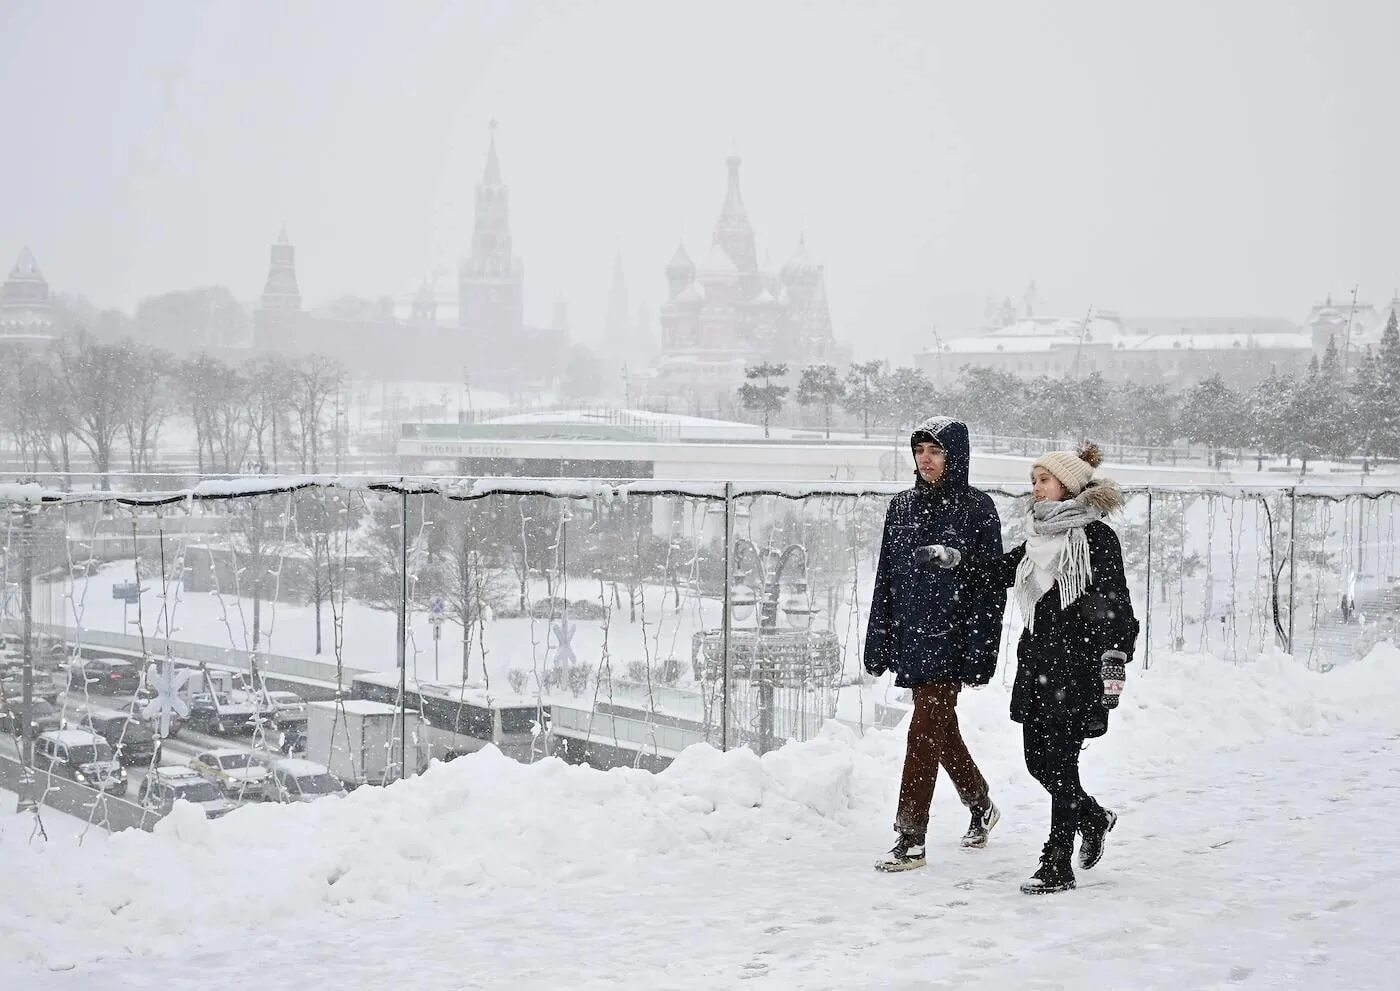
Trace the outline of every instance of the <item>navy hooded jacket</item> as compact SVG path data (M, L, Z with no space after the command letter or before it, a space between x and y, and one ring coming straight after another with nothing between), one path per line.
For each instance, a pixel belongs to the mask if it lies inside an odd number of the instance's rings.
M945 471L937 487L917 477L914 488L898 493L888 506L868 622L864 660L865 669L875 675L894 669L898 687L914 687L934 681L986 684L995 673L1007 592L991 579L987 565L1002 554L1000 519L991 497L969 485L970 447L967 425L947 417L935 417L920 423L911 436L911 446L931 439L946 451ZM960 550L965 566L948 569L915 562L914 548L938 543Z

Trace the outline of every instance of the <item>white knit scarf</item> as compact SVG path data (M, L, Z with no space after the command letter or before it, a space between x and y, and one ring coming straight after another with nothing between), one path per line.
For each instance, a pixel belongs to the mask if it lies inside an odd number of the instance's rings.
M1026 530L1025 553L1016 571L1013 595L1021 611L1026 629L1033 632L1036 603L1058 582L1060 605L1062 610L1078 599L1093 579L1089 548L1084 526L1103 517L1103 513L1076 500L1033 502L1024 518Z

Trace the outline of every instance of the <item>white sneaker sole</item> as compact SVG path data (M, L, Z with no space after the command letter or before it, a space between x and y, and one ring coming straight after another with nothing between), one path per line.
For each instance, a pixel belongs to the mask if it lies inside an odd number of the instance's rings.
M984 822L984 827L987 834L996 826L1001 818L999 810L993 803ZM975 840L964 838L960 845L966 849L982 849L986 847L988 837L985 835Z
M874 867L878 872L889 873L903 872L925 867L927 862L924 856L901 861L877 861Z

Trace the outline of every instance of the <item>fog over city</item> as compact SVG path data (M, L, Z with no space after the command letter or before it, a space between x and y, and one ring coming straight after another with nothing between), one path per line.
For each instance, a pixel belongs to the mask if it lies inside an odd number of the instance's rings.
M128 311L142 298L177 289L217 284L252 302L266 275L266 247L284 225L298 250L298 273L308 306L344 295L409 297L432 272L446 292L470 246L473 198L494 118L517 252L525 264L525 320L545 325L557 293L567 300L575 340L599 339L617 251L635 304L664 301L663 268L681 239L699 263L725 190L725 155L743 156L743 188L761 255L781 266L802 236L825 269L835 333L856 355L902 362L932 334L966 331L980 320L987 298L1018 297L1034 281L1044 308L1073 317L1092 305L1135 316L1278 316L1300 323L1311 304L1360 284L1363 296L1383 302L1400 279L1400 187L1392 179L1400 151L1393 40L1400 31L1400 8L1391 3L1259 3L1144 5L1104 3L541 3L239 3L8 3L0 14L0 85L8 95L10 148L1 161L0 260L29 244L52 285Z
M1389 0L0 0L0 989L279 989L819 991L893 988L1394 991L1400 902L1400 2Z

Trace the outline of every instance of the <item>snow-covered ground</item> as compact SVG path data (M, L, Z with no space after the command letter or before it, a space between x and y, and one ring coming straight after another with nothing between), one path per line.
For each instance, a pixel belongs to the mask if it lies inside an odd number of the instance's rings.
M14 791L0 788L0 861L19 856L19 848L26 847L35 853L62 856L68 848L81 844L100 845L108 839L108 834L101 826L46 806L41 808L42 836L33 814L15 814L18 797Z
M182 809L148 835L128 832L80 849L5 847L5 891L27 894L0 899L0 986L30 989L116 987L707 988L744 986L748 978L776 987L1392 988L1400 905L1400 721L1400 650L1383 645L1362 662L1321 675L1278 655L1240 666L1197 655L1175 655L1133 678L1109 736L1084 753L1085 785L1122 816L1103 863L1074 892L1032 900L1016 890L1043 842L1049 803L1025 772L1001 685L965 693L960 720L1005 815L986 851L959 850L965 815L944 781L936 800L929 869L890 877L870 870L886 846L903 742L900 732L872 731L861 739L833 724L816 740L762 757L691 747L667 772L597 771L550 761L526 767L489 750L396 785L301 807L248 807L212 824Z

